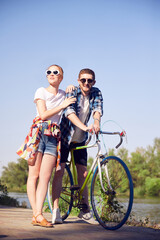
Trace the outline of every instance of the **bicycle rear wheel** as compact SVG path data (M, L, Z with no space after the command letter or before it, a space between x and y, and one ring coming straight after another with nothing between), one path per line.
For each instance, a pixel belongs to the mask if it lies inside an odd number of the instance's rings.
M105 229L111 230L115 230L121 227L127 220L131 211L133 202L133 184L132 180L131 175L126 165L119 157L110 156L106 158L101 162L101 168L102 182L104 187L104 191L102 188L99 175L98 165L94 172L91 185L91 202L94 213L97 220Z
M65 220L67 218L71 211L73 203L73 193L71 189L70 188L72 184L73 186L73 180L71 172L67 164L65 167L64 174L62 180L62 189L59 200L59 207L62 219L63 220ZM49 184L48 188L47 197L48 205L51 212L52 214L52 187L51 185L53 184Z

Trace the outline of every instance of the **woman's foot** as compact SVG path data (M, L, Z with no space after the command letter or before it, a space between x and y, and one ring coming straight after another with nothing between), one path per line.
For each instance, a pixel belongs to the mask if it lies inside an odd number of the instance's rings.
M34 215L33 215L31 224L35 225L34 226L38 225L36 221L36 219Z
M42 214L39 214L35 217L36 225L44 227L48 228L47 227L49 228L54 226L44 218Z

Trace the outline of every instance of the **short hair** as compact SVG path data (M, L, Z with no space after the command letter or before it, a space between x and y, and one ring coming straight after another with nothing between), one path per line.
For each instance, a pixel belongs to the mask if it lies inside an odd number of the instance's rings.
M80 80L80 75L83 74L91 74L93 78L94 81L95 79L95 75L94 71L88 68L84 68L86 69L83 69L80 71L78 76Z
M62 68L63 67L58 66L60 65L54 64L52 65L50 65L47 69L47 71L50 67L55 66L59 68L59 69L62 73L63 75L64 73L64 72Z

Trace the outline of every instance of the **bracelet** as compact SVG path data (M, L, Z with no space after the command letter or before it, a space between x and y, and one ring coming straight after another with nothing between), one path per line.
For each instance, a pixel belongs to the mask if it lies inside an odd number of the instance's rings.
M93 119L96 120L100 122L100 120L96 118Z

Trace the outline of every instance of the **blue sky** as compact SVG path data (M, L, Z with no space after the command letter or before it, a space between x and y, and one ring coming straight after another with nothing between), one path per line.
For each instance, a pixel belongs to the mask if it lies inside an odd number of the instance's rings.
M48 66L54 63L58 64L64 68L64 79L60 87L64 90L68 84L77 84L77 77L80 69L88 67L94 70L96 75L96 86L101 89L104 99L104 114L102 122L112 119L122 126L127 131L128 144L123 145L131 152L136 150L137 147L145 147L152 145L155 137L160 137L160 113L159 109L160 99L159 89L160 85L160 1L156 0L68 0L26 0L0 0L0 40L1 92L0 96L1 104L1 140L0 144L1 148L0 169L9 162L16 161L18 157L16 150L20 146L29 130L29 128L36 113L33 101L34 94L37 88L42 86L47 87L47 83L44 72ZM107 130L117 129L118 128L109 123L105 125Z

